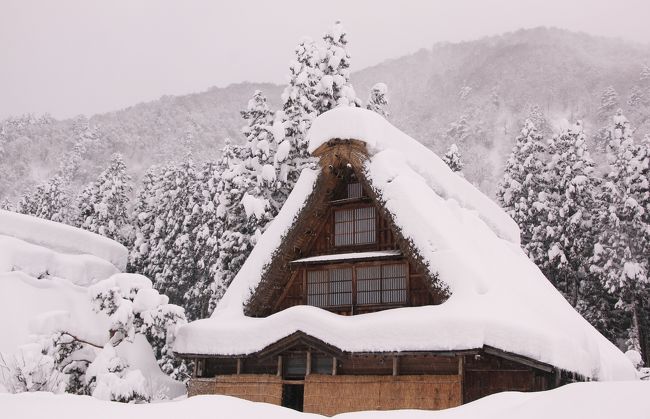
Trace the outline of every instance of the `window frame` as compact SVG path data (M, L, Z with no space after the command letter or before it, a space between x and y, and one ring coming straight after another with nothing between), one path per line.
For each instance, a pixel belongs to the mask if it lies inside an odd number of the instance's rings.
M373 246L378 244L379 238L379 217L377 208L373 205L363 204L334 208L332 212L332 246L337 249L352 248L360 248L366 246ZM346 211L351 211L352 216L351 220L337 221L337 214ZM364 218L357 218L357 211L367 209L372 209L372 217ZM357 242L357 234L368 234L372 233L372 241L361 242ZM351 224L351 230L345 232L337 235L337 225L341 224ZM367 224L373 228L367 230L358 230L358 222L368 221L369 220L375 221ZM341 244L337 244L337 237L351 237L352 242L345 242Z
M310 266L305 266L303 269L304 281L303 304L312 306L327 310L331 310L352 309L352 313L358 308L364 310L371 309L374 307L397 307L410 305L410 266L407 260L385 260L349 263L339 263ZM336 304L330 304L332 292L330 294L330 272L339 269L351 269L350 303ZM358 270L364 268L371 268L378 267L380 271L379 286L379 301L360 302L360 294L364 292L359 290L360 281L358 277ZM309 284L309 272L327 272L327 292L324 294L311 294L316 296L325 295L328 301L328 305L324 305L310 304ZM386 280L403 277L388 277L384 278L383 273L386 267L396 265L401 265L404 273L404 288L391 288L387 289L383 286ZM385 301L384 295L386 291L399 292L403 292L404 298L398 301ZM368 279L361 279L362 282Z

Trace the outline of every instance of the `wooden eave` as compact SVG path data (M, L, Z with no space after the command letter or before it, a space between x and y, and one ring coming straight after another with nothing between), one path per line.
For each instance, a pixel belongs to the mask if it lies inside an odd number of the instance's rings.
M451 357L479 355L483 353L491 355L521 364L545 372L552 372L561 370L552 365L521 355L503 350L487 345L477 348L454 350L432 350L402 351L345 351L318 338L311 336L302 331L297 331L255 352L246 354L221 355L217 354L175 354L185 358L201 358L234 359L247 358L264 359L277 356L297 346L301 346L324 353L330 356L341 359L357 356L443 356Z

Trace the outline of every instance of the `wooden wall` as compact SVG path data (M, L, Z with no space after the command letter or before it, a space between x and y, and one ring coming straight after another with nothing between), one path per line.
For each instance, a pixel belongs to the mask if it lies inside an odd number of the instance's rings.
M194 378L190 381L188 392L189 397L197 395L208 394L216 394L236 397L255 402L261 402L280 405L282 401L282 379L276 375L258 374L244 374L240 375L225 375L212 378Z
M461 380L458 375L369 376L337 376L312 374L306 377L304 392L304 412L316 413L331 416L339 413L366 410L421 409L435 410L459 406L462 402Z
M466 356L463 387L464 397L464 404L473 401L488 395L504 391L520 391L525 392L546 390L551 388L552 373L547 373L519 363L487 354L483 354L479 356Z

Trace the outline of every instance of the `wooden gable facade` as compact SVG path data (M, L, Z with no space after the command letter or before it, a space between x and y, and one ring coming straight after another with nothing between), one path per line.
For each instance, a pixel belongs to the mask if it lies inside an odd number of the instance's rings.
M379 352L345 352L302 332L297 332L255 353L243 355L216 354L183 356L195 360L195 372L190 384L189 394L224 394L291 407L300 410L329 415L350 411L405 408L438 409L456 406L496 392L508 390L531 391L552 388L569 377L550 365L488 347L457 351ZM446 287L433 275L401 232L364 175L364 162L367 157L365 142L352 140L332 140L315 151L314 155L320 159L321 171L314 190L264 272L259 285L245 306L246 316L265 317L296 305L311 305L341 315L349 316L393 308L441 304L449 297Z
M445 301L448 296L446 289L433 277L394 224L390 215L382 206L363 174L363 163L367 155L364 142L352 140L334 140L320 147L313 155L320 158L321 171L316 186L264 275L260 285L245 307L248 316L266 316L294 305L313 305L343 315L361 314L390 308L439 304Z

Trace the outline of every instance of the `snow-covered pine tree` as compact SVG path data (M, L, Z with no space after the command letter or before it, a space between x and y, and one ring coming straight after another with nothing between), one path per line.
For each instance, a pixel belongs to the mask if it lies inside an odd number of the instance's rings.
M580 293L580 283L589 280L589 261L594 243L593 223L595 203L593 194L599 183L594 173L594 164L587 151L586 140L581 123L577 123L553 138L550 142L549 149L550 161L547 167L547 186L546 190L550 204L548 216L536 229L535 237L539 237L545 241L545 254L537 254L537 262L549 275L554 284L565 296L574 307L578 306L582 297Z
M318 115L315 105L317 101L317 87L323 74L319 68L320 58L320 53L314 42L308 38L304 38L295 51L296 56L290 65L290 74L289 83L282 94L283 110L276 113L272 130L277 147L273 164L279 169L277 180L281 183L279 203L283 204L298 178L303 168L315 165L307 150L308 145L305 138L313 120Z
M647 308L644 304L650 294L650 282L648 278L648 253L650 249L649 231L650 225L647 213L650 198L649 185L649 163L650 159L648 143L635 144L629 122L619 110L614 119L609 149L612 154L610 169L599 196L599 211L596 220L598 235L593 254L591 270L600 277L607 290L618 299L617 306L626 311L631 319L631 326L627 334L629 348L636 350L642 354L644 360L648 361L647 331L643 326Z
M499 203L520 227L522 244L526 246L532 238L533 229L540 219L544 217L546 212L546 195L544 191L546 187L543 175L542 155L545 151L542 137L537 131L535 126L531 120L526 120L520 134L516 139L511 154L507 160L503 178L497 186L497 199Z
M265 220L259 219L260 227L263 231L266 223L275 217L282 205L283 199L278 190L281 186L277 180L276 168L274 162L277 146L273 132L274 115L267 105L267 99L260 91L256 91L248 104L247 109L241 112L242 117L248 124L241 129L247 141L243 151L245 167L248 171L247 176L251 177L249 189L247 193L255 197L266 200L269 204L269 212Z
M195 232L195 244L196 264L199 271L198 281L186 294L186 300L201 300L200 318L209 316L214 308L217 301L217 296L221 296L224 290L217 283L219 269L218 265L219 257L219 249L218 240L223 234L224 228L223 224L224 220L222 215L218 214L219 200L222 193L223 182L221 182L221 174L224 170L220 161L204 163L198 176L198 189L199 195L202 199L201 206L201 218Z
M650 65L647 64L649 63L644 63L644 64L642 68L640 76L640 80L642 83L646 83L650 84Z
M181 164L169 164L158 170L150 171L145 178L145 187L139 194L135 204L133 217L134 231L134 240L129 263L129 270L143 274L153 279L155 288L169 297L171 302L185 308L188 319L196 319L207 313L206 307L210 297L202 292L195 292L194 287L203 287L201 272L196 262L196 235L200 225L203 200L202 192L198 186L196 169L190 157Z
M375 112L381 115L385 118L388 118L389 114L387 110L388 102L387 94L389 89L385 83L376 83L372 88L370 92L366 107L367 109Z
M452 171L462 174L463 162L462 163L460 152L456 144L451 144L443 157L443 161L450 167Z
M160 196L158 190L162 184L162 175L166 169L157 166L153 166L143 175L141 190L138 192L131 215L131 225L133 230L128 248L130 249L127 271L133 273L147 273L151 278L152 269L153 265L150 259L150 249L154 243L155 219L157 206L157 202Z
M538 133L543 136L551 134L551 128L541 107L536 104L529 105L527 118L533 123Z
M217 262L216 287L216 294L214 298L218 300L226 289L245 261L253 246L253 237L255 232L248 220L246 209L242 203L252 184L252 178L248 176L245 161L241 158L245 152L243 147L231 144L227 141L223 151L220 163L222 167L220 184L218 188L220 192L217 213L223 226L223 232L218 239L219 254Z
M17 206L16 211L20 213L31 215L53 221L64 223L68 221L69 215L70 193L64 180L61 176L57 175L46 182L38 186L32 191L22 196Z
M321 57L320 66L322 74L317 90L318 100L315 104L315 108L318 115L338 106L360 106L360 101L357 99L356 94L350 82L350 55L347 49L347 34L341 22L337 21L323 37L325 46Z
M600 105L597 112L601 120L605 120L609 118L614 112L618 108L619 104L618 94L613 86L608 86L601 95L600 101Z
M13 211L14 209L14 205L12 201L5 197L0 202L0 210Z
M120 154L114 154L107 169L102 172L95 181L82 191L77 201L78 213L77 225L84 229L110 238L119 242L126 243L126 238L128 233L125 229L129 227L129 217L127 211L129 196L133 188L130 177L126 172L126 166Z

